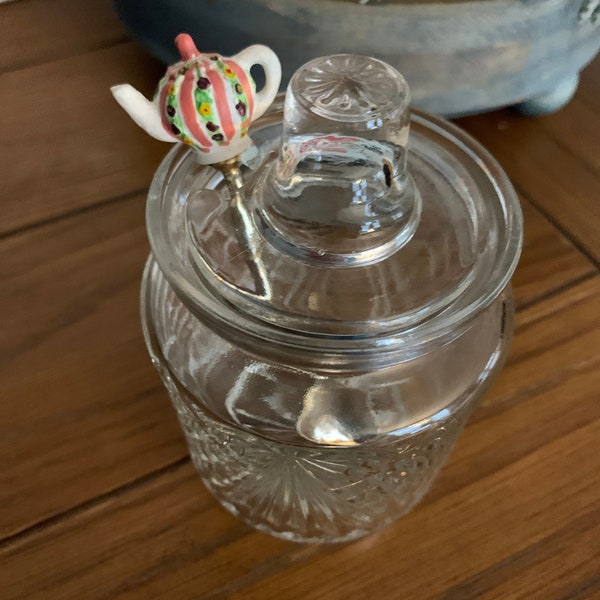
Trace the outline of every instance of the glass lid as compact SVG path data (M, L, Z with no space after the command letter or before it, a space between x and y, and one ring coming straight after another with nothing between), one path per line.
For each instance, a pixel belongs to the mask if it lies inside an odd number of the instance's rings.
M521 214L515 193L499 166L481 146L450 123L409 109L409 88L399 73L383 62L363 57L340 55L316 59L295 72L287 91L249 131L254 144L242 153L240 162L232 161L220 169L200 164L196 150L179 144L166 158L156 175L149 194L147 221L152 249L162 270L188 306L230 326L264 332L277 330L335 339L385 336L418 330L426 334L449 329L491 303L506 285L517 263L521 241Z

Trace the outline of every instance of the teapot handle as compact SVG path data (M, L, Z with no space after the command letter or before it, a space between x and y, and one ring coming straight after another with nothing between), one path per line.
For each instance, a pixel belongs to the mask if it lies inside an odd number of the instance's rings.
M233 58L249 75L250 69L253 65L258 65L262 67L265 73L266 82L264 88L259 92L255 94L254 103L254 107L252 119L258 119L268 108L272 103L278 91L281 78L281 64L276 54L269 48L263 45L253 45L239 53Z

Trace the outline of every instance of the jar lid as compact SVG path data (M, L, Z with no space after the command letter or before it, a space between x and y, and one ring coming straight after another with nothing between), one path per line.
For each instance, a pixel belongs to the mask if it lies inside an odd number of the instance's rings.
M127 84L112 87L114 96L144 130L163 141L184 141L170 152L156 173L148 196L147 223L152 250L163 272L188 308L241 338L252 337L297 348L376 351L418 339L427 340L453 330L493 302L511 278L521 249L522 221L518 200L505 174L489 154L469 136L446 121L409 108L410 94L406 81L394 68L376 59L351 55L326 56L307 63L292 76L286 95L275 100L281 73L277 57L265 46L252 46L232 58L200 53L189 36L183 33L175 39L183 60L168 68L152 103ZM249 70L258 63L266 73L266 85L257 92Z
M197 150L183 146L174 147L157 172L149 194L147 219L150 242L161 268L188 306L231 327L256 333L265 338L290 334L332 340L383 339L413 331L429 335L450 329L489 305L507 285L520 254L522 225L518 200L507 178L492 157L469 136L450 123L416 110L410 116L408 85L395 69L377 60L348 54L317 59L302 67L291 80L285 100L280 97L265 116L252 124L251 135L253 142L227 180L218 169L200 164Z

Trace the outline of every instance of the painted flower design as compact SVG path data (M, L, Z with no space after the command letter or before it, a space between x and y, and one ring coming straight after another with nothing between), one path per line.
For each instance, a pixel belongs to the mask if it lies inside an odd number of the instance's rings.
M182 34L177 45L183 60L170 67L161 81L154 99L159 105L162 124L164 129L185 143L193 146L202 152L210 152L218 147L239 143L240 138L247 137L247 130L253 115L255 86L248 69L238 64L232 59L225 58L217 54L208 54L200 53L189 36Z
M242 117L246 115L246 104L241 101L237 103L235 107L237 111Z

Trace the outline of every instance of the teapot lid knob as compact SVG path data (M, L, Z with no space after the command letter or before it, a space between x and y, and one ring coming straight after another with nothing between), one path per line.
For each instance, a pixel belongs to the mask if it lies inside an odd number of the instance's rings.
M192 38L188 33L182 33L177 35L175 39L175 44L178 50L183 61L188 61L198 57L200 53L195 44Z

